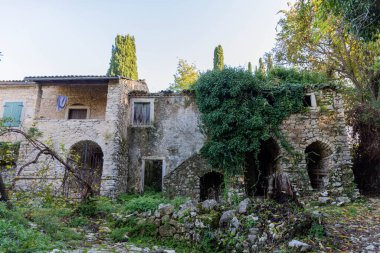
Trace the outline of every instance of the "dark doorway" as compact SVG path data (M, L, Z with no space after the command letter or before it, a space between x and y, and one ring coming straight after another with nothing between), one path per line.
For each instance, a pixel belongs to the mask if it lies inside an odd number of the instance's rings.
M256 160L253 152L247 153L246 156L245 180L246 192L248 196L264 196L267 194L268 184L268 177L276 170L277 162L277 157L278 159L280 149L276 141L272 137L266 141L262 142L260 146L260 151Z
M163 161L161 160L145 160L144 171L144 192L150 191L161 192L162 190L162 173Z
M74 166L77 175L91 185L95 193L99 194L101 181L103 162L103 153L101 147L93 141L82 141L75 144L71 147L68 162ZM65 184L64 191L65 195L69 195L74 194L74 196L82 194L86 187L76 178L70 173L66 173L65 178Z
M207 199L214 199L218 201L220 199L222 192L224 179L222 174L217 172L209 172L200 178L200 201L203 201Z
M319 141L316 141L309 145L305 150L305 155L308 173L310 180L312 188L318 190L323 189L324 185L324 179L327 175L328 169L328 156L332 153L328 147L328 146Z

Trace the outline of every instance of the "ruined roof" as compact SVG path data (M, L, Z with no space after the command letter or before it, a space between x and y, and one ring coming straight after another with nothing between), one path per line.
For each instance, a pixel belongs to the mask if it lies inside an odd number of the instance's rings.
M133 91L129 93L129 96L138 97L156 97L173 96L191 96L195 95L195 92L190 90L183 90L180 92L174 92L170 90L161 90L163 91L151 93L142 91Z

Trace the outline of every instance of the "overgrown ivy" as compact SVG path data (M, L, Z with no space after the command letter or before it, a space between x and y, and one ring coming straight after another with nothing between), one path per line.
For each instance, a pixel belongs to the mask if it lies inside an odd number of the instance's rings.
M204 130L208 139L200 152L206 157L214 167L221 168L228 174L239 174L243 172L245 164L245 158L247 154L258 155L261 143L267 140L272 136L281 139L279 127L285 118L294 113L302 112L305 86L318 85L328 82L326 76L321 74L282 68L277 67L265 74L256 73L255 75L241 68L226 68L221 71L208 71L202 74L195 85L196 99L200 111Z

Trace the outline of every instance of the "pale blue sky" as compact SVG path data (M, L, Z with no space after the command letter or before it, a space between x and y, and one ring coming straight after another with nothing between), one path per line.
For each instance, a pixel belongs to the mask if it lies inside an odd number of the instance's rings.
M47 75L103 75L107 71L112 45L116 34L132 34L136 38L139 78L145 79L152 91L166 89L172 81L180 57L195 65L202 71L212 68L213 51L216 45L221 44L224 50L225 64L232 66L246 66L250 60L255 66L260 56L271 50L275 42L276 25L280 17L279 10L286 9L288 0L115 0L8 0L0 0L0 50L3 54L0 63L0 80L10 80L21 79L26 76Z

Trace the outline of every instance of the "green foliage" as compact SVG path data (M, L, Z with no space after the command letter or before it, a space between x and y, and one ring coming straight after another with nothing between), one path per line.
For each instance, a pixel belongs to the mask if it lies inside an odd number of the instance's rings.
M107 76L118 76L116 75L127 77L136 80L138 79L136 49L135 40L134 36L128 34L125 36L117 35L115 39L115 45L112 46L112 53L110 62L110 66L107 72Z
M273 59L271 54L267 54L266 59L266 64L267 70L268 72L272 70L273 68Z
M248 62L248 72L252 74L253 73L252 66L251 62Z
M214 50L214 57L213 61L214 65L213 69L216 70L220 70L220 71L224 69L224 58L223 49L221 45L218 45Z
M376 39L380 32L380 2L376 0L327 0L322 2L322 10L325 15L342 15L346 23L350 25L350 30L359 37L364 39L368 41Z
M195 86L197 103L200 110L204 129L208 138L201 151L203 155L209 159L212 165L218 168L222 168L228 173L236 174L241 172L245 165L245 157L247 153L257 154L260 149L260 144L273 136L280 138L278 127L286 117L303 109L304 85L308 83L320 84L324 79L315 74L297 71L293 69L289 70L278 68L273 69L265 76L259 74L254 76L242 69L236 68L227 68L222 71L209 71L201 75Z
M311 228L309 229L308 236L312 238L322 239L325 235L325 230L323 225L316 221L315 220L312 224Z
M165 198L159 193L147 193L141 196L131 195L133 196L130 200L126 202L125 207L124 205L125 209L128 213L132 213L136 211L141 212L149 211L153 211L157 209L159 204L162 203L169 203L173 205L177 208L187 200L184 198L178 197L172 200Z
M265 68L264 63L262 58L259 58L259 68L258 70L259 74L264 75L265 73Z
M5 142L0 142L0 168L3 167L7 169L9 169L13 167L16 163L18 156L20 145L20 143L19 142L15 143Z
M9 211L4 203L0 203L0 252L45 252L51 250L54 246L49 236L46 236L37 230L29 227L28 222L21 214L22 213L15 209Z
M199 72L194 64L188 64L186 60L180 59L178 63L176 75L175 73L174 78L174 83L170 86L170 90L177 91L186 90L191 89L192 85L196 82L199 76Z
M101 217L105 216L110 213L115 209L115 207L111 200L108 198L100 196L97 196L84 201L79 204L77 208L77 212L82 215L88 217Z
M325 6L329 0L322 1L318 0L297 0L289 9L283 11L284 17L279 22L280 30L277 35L277 43L274 50L276 60L282 64L324 72L330 77L351 82L362 100L369 99L376 100L378 96L380 87L379 83L380 77L379 69L376 66L380 53L380 38L369 42L364 41L350 32L352 27L346 23L344 18L341 13L330 13L333 9ZM344 0L330 0L342 3L347 2L355 3L368 1Z

